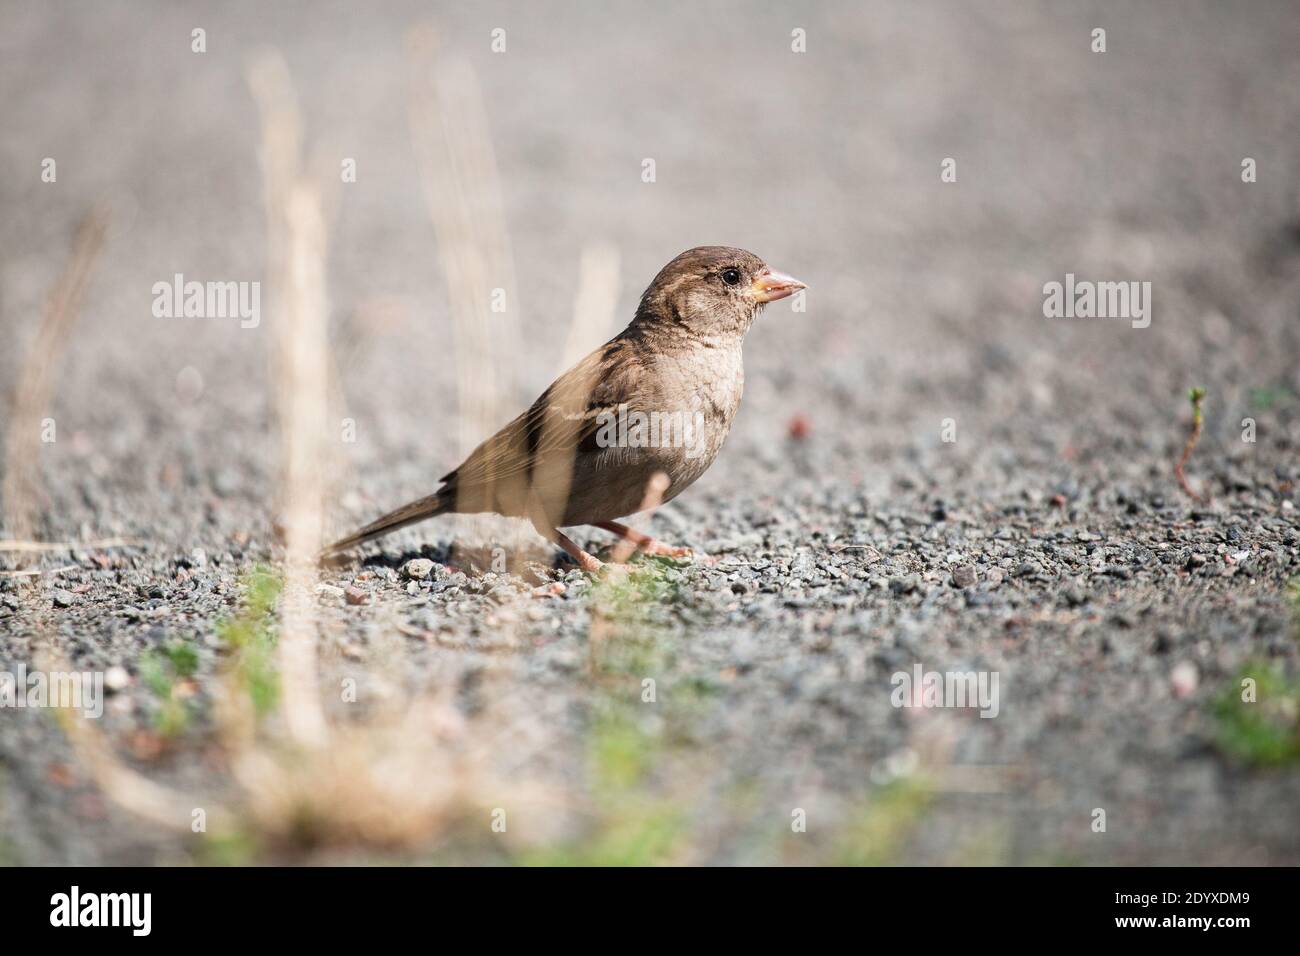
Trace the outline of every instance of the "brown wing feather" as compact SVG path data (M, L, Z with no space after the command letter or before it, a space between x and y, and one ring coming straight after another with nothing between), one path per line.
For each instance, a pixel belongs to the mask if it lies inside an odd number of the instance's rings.
M637 393L637 384L645 371L635 341L623 335L611 340L566 371L524 412L476 448L458 468L444 476L444 494L454 494L457 512L495 511L512 515L526 515L535 510L529 500L533 496L564 499L575 454L591 449L604 412L612 412ZM564 502L552 500L543 503L548 514Z

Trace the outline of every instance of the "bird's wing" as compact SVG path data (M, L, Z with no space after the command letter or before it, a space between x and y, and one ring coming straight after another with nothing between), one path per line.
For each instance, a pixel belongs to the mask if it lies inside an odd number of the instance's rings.
M483 496L519 495L531 487L564 497L575 455L596 449L596 436L606 413L617 414L619 404L633 402L646 371L634 343L620 336L588 355L556 380L527 410L477 447L457 469L442 478L449 491L455 492L463 505L457 510L479 510L472 504ZM514 511L506 502L503 508L487 506L484 510Z

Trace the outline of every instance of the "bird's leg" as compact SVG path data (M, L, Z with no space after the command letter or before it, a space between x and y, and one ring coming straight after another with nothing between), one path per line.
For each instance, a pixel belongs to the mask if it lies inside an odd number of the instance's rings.
M630 541L641 551L648 554L676 558L692 557L693 553L691 549L686 547L677 547L666 545L647 535L643 534L615 521L597 522L595 526L613 533L626 540Z
M604 566L601 561L585 551L573 541L557 529L553 532L554 536L554 542L578 562L581 568L587 572L599 572Z
M547 527L545 523L534 522L534 526L541 535L562 549L574 559L584 571L591 573L599 572L604 566L601 561L585 551L572 540L557 529Z
M537 533L569 554L585 572L594 573L601 571L605 564L585 551L563 533L555 526L535 488L530 488L528 494L528 505L527 516Z

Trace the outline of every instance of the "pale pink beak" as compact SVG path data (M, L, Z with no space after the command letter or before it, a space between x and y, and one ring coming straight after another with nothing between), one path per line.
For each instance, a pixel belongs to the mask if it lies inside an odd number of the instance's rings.
M806 288L806 284L801 281L790 276L770 269L766 269L754 279L751 287L757 301L761 303L769 302L785 298L792 295L798 290Z

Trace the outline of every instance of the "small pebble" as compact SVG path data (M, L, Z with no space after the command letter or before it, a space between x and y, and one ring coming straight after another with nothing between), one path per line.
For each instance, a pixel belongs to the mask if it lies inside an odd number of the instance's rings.
M1174 696L1180 699L1190 696L1197 688L1199 681L1199 674L1195 664L1188 661L1182 661L1173 668L1170 676L1171 686Z
M919 577L913 573L899 578L890 579L889 583L889 587L892 593L897 594L904 594L916 591L920 583Z
M434 562L425 558L416 558L408 561L403 569L406 576L413 581L424 580L430 576L434 566Z
M130 677L126 669L119 665L110 666L105 672L104 677L104 686L111 693L116 693L125 689L130 684Z

